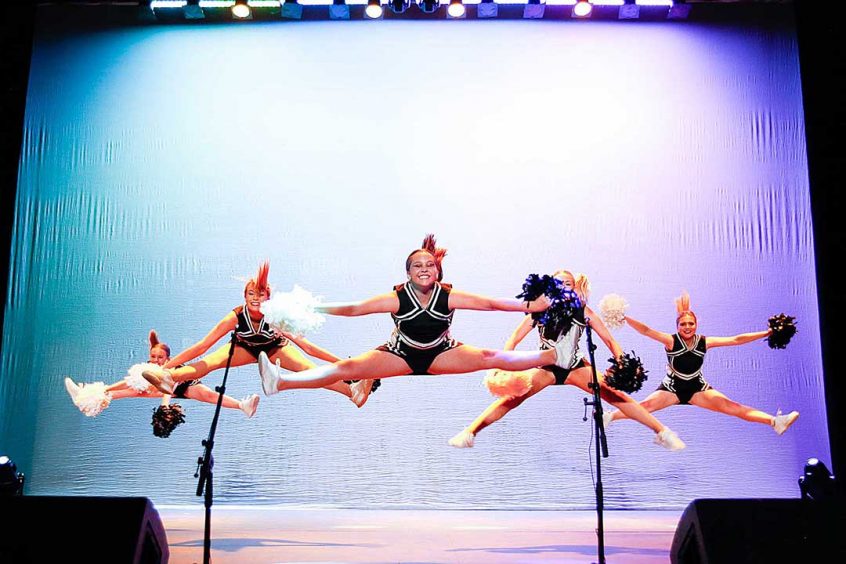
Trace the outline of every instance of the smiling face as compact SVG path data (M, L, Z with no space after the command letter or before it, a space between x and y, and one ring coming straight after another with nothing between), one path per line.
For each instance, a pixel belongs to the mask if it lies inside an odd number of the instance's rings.
M245 302L249 313L255 318L261 317L260 306L264 302L269 298L269 293L267 289L258 290L254 282L250 282L245 289Z
M677 319L677 330L679 334L683 339L687 340L691 339L695 336L697 327L697 321L692 312L685 312Z
M555 272L554 277L559 280L561 280L565 288L572 290L575 288L575 278L572 273L566 270L562 270Z
M148 362L156 364L162 366L168 361L170 357L169 352L162 344L159 344L152 346L149 352L149 357Z
M422 250L412 254L407 263L407 269L408 279L417 286L422 287L432 286L438 280L439 270L435 258L431 253Z

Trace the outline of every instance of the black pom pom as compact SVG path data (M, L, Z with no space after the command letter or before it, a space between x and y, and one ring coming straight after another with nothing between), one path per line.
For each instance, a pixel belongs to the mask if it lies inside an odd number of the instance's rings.
M153 433L156 437L165 438L169 437L173 430L179 425L185 421L184 412L180 404L172 404L167 406L161 405L153 410L152 423L153 429Z
M578 294L574 291L565 287L560 280L553 279L558 283L549 289L547 295L551 303L549 308L537 315L536 321L544 326L544 338L553 340L557 340L562 334L570 330L574 317L583 306Z
M795 317L788 316L783 313L778 315L770 317L768 321L769 328L772 329L772 333L767 337L768 346L773 349L784 349L790 341L797 331L795 323Z
M530 274L526 279L522 287L522 292L516 296L518 298L528 302L532 301L547 293L550 287L554 286L554 278L548 275L540 276L536 274Z
M532 313L534 325L542 324L544 338L554 340L570 329L574 315L584 306L576 292L566 287L562 281L550 275L544 275L530 274L523 285L521 293L516 296L528 302L536 299L544 294L550 301L550 306L545 311Z
M611 387L626 393L632 393L640 390L647 379L647 371L644 369L640 359L632 351L631 355L625 353L618 359L614 358L608 359L611 364L605 376L605 382Z

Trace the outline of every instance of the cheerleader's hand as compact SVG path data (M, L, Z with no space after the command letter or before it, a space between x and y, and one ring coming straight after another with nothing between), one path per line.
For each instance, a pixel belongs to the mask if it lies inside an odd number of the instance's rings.
M544 311L550 307L551 303L550 299L545 295L541 295L536 299L526 303L527 308L527 312L532 313L540 312Z

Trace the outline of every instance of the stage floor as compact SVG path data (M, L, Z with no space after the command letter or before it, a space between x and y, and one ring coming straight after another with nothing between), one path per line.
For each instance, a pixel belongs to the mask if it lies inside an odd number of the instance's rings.
M587 511L479 511L303 509L215 506L212 511L212 559L213 563L289 562L330 563L355 562L382 563L521 563L538 562L583 563L596 561L596 513ZM670 546L681 511L607 511L605 515L605 554L609 564L669 563ZM172 563L202 562L204 508L163 506L158 509L167 532Z

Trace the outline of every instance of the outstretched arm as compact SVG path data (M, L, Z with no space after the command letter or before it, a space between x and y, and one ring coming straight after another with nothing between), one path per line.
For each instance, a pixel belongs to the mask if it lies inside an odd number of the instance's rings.
M673 343L673 339L672 335L655 330L640 322L626 315L625 317L626 322L634 329L638 332L647 337L662 343L667 350L672 349Z
M550 304L549 300L546 296L542 296L537 299L530 302L525 302L521 300L512 298L492 298L455 290L452 290L449 295L449 300L448 307L451 309L461 309L487 311L507 311L529 313L538 312L546 310Z
M757 340L763 339L767 337L771 334L772 330L768 329L769 330L750 333L741 334L730 337L706 337L706 348L726 346L733 346L745 344Z
M619 358L623 353L622 349L616 340L611 334L603 322L600 317L596 316L592 310L586 306L585 309L585 314L588 315L590 327L596 332L615 358Z
M331 315L348 316L358 316L376 313L396 313L399 309L399 300L395 292L381 295L358 302L336 303L328 303L316 306L316 310L322 313L326 313Z
M503 350L509 351L514 350L519 343L523 340L533 327L534 323L532 317L529 315L525 315L522 321L515 329L504 345Z
M203 354L225 335L235 329L237 325L237 320L235 312L230 312L201 340L196 343L169 360L164 366L166 368L172 368L188 362Z
M297 345L301 349L310 356L333 363L341 360L341 358L327 350L311 342L304 337L296 335L283 331L282 334Z

